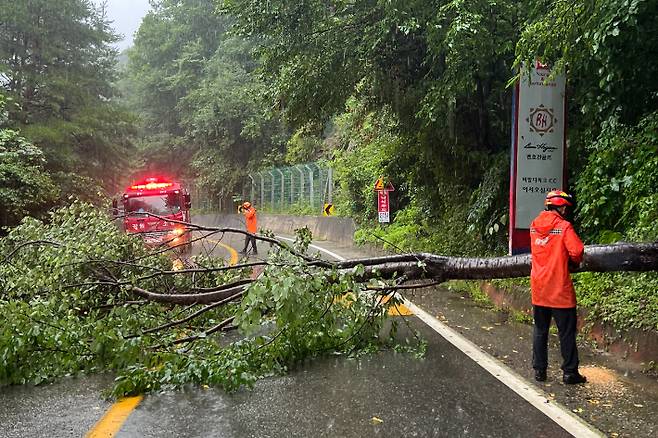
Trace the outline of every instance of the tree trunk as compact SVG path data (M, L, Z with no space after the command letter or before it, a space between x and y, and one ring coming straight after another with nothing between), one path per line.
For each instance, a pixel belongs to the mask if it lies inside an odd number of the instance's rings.
M456 279L487 279L525 277L530 275L531 256L530 254L490 258L471 258L438 256L433 254L419 253L384 257L351 260L338 264L339 268L347 269L362 264L365 268L364 278L372 278L378 275L389 278L403 275L407 280L430 279L441 281ZM573 268L570 272L658 271L658 242L642 244L589 245L585 247L585 256L581 265Z

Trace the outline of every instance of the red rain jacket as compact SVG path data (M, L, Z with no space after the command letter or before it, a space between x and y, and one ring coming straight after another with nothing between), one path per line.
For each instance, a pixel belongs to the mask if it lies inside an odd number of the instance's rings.
M557 308L572 308L576 306L575 290L569 274L568 264L569 260L577 264L583 260L584 246L571 224L567 221L556 211L544 211L532 222L530 232L532 261L530 277L531 281L532 301L533 305Z
M256 211L253 206L246 209L242 210L246 220L246 227L248 232L255 234L257 231L257 224Z

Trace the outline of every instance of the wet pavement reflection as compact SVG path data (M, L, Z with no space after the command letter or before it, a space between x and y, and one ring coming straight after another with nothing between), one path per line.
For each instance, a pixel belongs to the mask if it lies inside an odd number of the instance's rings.
M567 432L516 395L445 341L420 324L414 324L430 342L426 357L418 360L408 354L385 352L360 358L330 357L307 362L283 377L274 377L258 382L253 390L242 390L231 395L215 389L193 389L147 397L123 426L118 437L266 437L321 436L357 437L372 436L395 437L407 436L550 437L570 436Z

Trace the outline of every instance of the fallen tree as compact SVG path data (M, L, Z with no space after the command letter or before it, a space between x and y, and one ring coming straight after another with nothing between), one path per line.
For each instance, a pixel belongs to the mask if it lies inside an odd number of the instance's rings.
M273 373L283 372L302 359L327 354L355 354L385 348L404 348L391 337L381 335L388 308L399 303L396 290L435 284L451 279L481 279L523 277L529 274L530 256L487 258L448 257L422 253L333 262L312 257L306 250L311 238L309 230L301 230L292 246L267 235L256 237L272 246L267 260L247 260L231 266L212 254L212 248L187 260L183 269L171 269L171 248L146 249L139 239L119 233L104 214L87 205L76 203L53 214L49 224L29 219L0 241L0 318L8 322L0 328L0 384L39 383L65 374L110 370L118 374L114 395L137 393L191 383L219 385L231 390ZM652 271L658 267L658 243L587 246L584 263L575 271ZM184 224L194 236L199 249L206 238L220 239L228 233L246 234L244 230ZM414 349L422 351L424 343L418 337ZM240 328L240 335L219 335Z

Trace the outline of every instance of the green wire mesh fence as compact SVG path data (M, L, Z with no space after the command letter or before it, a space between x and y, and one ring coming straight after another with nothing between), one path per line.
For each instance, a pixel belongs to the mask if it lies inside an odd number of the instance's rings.
M248 200L264 209L272 211L288 211L294 208L298 210L321 213L325 204L332 202L333 192L333 173L331 168L314 163L310 163L269 169L255 173L249 174L247 183L243 189L243 199Z
M273 168L247 175L241 193L216 193L199 186L194 180L184 182L191 195L193 208L202 211L234 212L239 204L247 200L253 203L259 211L282 212L293 212L299 214L321 214L325 204L331 204L333 196L333 172L331 168L318 163L309 163L292 166Z

